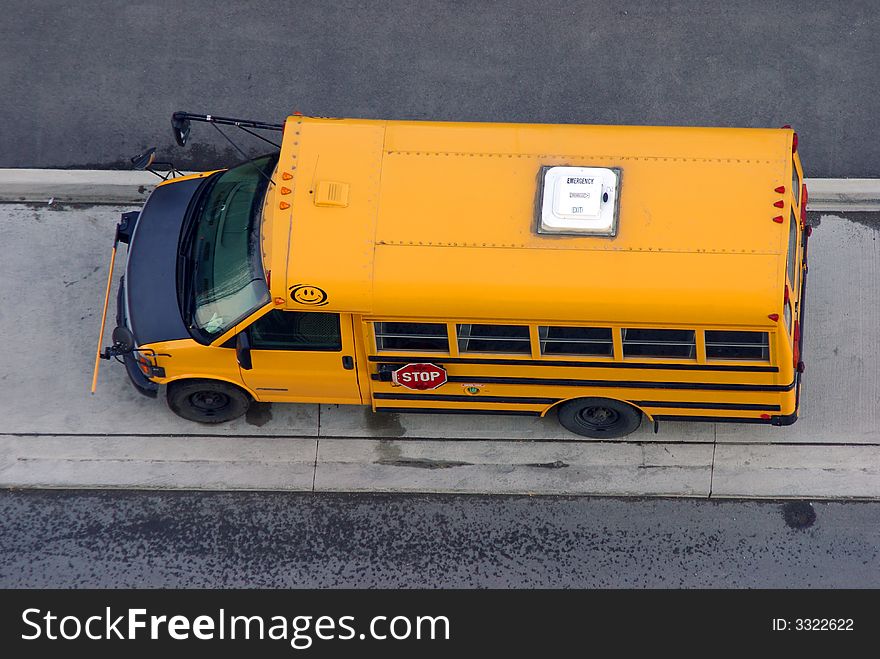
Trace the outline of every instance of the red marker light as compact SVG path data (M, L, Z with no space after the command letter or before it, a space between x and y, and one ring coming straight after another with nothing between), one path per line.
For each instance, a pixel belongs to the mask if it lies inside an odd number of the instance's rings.
M783 194L785 193L785 187L783 186L779 186L774 189L774 190L776 193Z
M808 199L808 193L806 184L803 184L801 194L801 216L801 220L802 224L805 223Z
M773 218L773 222L782 224L784 220L783 216L777 216Z
M770 414L762 413L760 416L761 419L768 420L772 417L771 416Z
M777 322L779 319L779 314L773 313L775 314L769 314L768 317L771 320L775 322Z
M779 201L774 202L773 206L777 208L783 208L784 206L784 202L783 200L779 200Z

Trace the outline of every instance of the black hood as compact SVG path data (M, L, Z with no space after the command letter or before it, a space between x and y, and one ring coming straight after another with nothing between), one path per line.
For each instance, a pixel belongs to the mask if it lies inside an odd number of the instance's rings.
M191 338L182 318L177 295L177 271L178 251L181 229L191 204L210 177L203 177L159 186L152 192L139 216L130 244L125 279L128 321L138 346L157 342Z

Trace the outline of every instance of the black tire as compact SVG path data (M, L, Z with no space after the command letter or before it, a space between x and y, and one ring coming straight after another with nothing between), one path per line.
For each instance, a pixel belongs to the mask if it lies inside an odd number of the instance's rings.
M248 394L233 385L219 381L204 379L195 379L169 383L166 394L168 405L173 412L187 420L211 424L225 422L242 416L249 408L251 400Z
M601 439L611 439L623 437L633 432L641 425L642 413L635 408L625 403L615 400L595 397L574 399L566 402L558 407L558 418L561 425L573 433L592 438Z

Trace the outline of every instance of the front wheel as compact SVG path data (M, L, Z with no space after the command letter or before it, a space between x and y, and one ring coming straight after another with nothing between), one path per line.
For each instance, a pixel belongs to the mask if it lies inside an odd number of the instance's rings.
M564 403L558 408L558 417L560 424L571 432L588 437L600 439L611 439L623 437L635 431L641 425L642 415L640 411L625 403L611 399L597 398L581 398L571 400Z
M167 401L171 410L187 420L205 423L220 423L237 418L245 413L250 405L250 397L242 390L232 385L223 382L211 380L188 380L169 384L167 390Z

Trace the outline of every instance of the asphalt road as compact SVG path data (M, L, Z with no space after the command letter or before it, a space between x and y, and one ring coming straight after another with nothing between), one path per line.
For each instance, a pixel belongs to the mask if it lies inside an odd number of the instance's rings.
M338 495L263 493L186 493L21 491L0 493L0 587L569 587L878 588L880 580L880 503L789 503L795 511L780 503L566 498Z
M54 0L14 3L4 0L0 44L0 167L126 167L127 158L151 145L183 167L205 168L239 159L209 126L196 126L192 144L183 150L172 148L168 120L177 109L279 121L294 109L316 115L451 120L759 126L793 125L800 133L807 176L870 177L878 175L880 141L873 139L880 86L880 15L873 0L848 0L842 3L748 0L718 2L637 0L462 2L256 2L219 4L210 0L70 3ZM260 143L244 135L248 150L260 151Z

